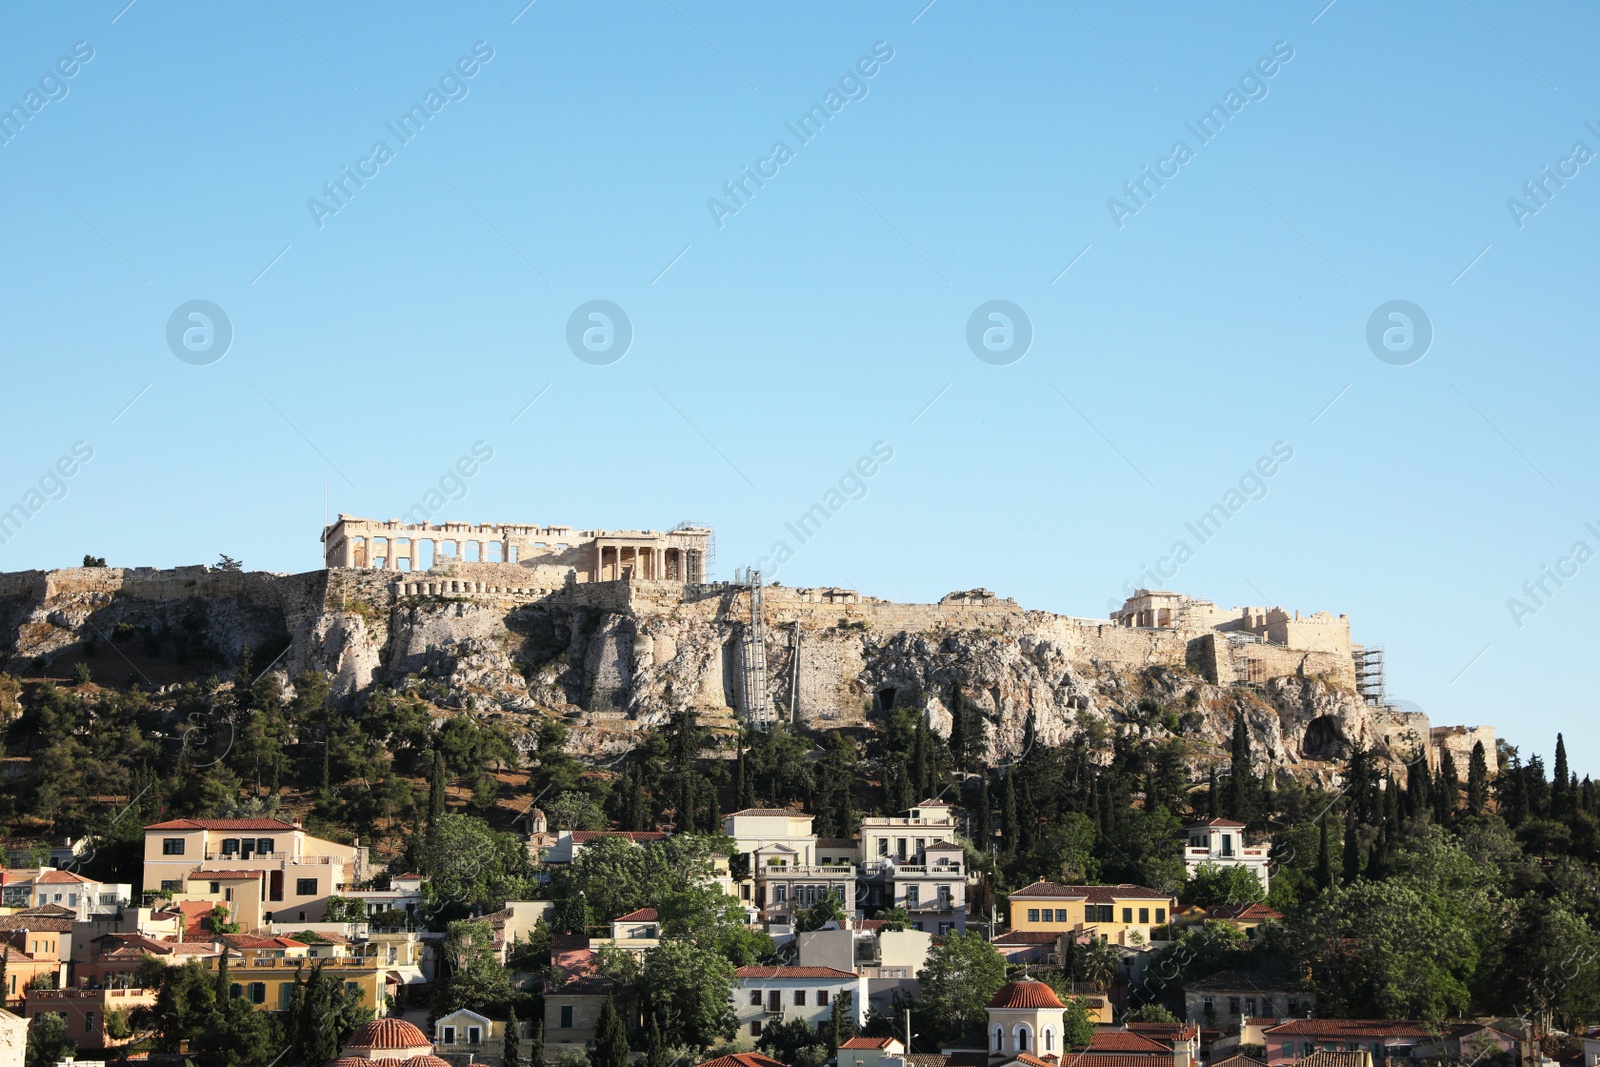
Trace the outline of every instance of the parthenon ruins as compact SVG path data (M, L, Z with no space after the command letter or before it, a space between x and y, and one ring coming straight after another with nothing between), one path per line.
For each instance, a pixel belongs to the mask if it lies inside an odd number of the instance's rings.
M342 514L321 533L327 568L365 568L410 572L430 571L455 562L512 564L539 571L557 583L614 581L631 578L704 583L713 531L708 527L683 524L667 532L651 530L577 530L567 526L459 523L415 524L394 520L376 521Z

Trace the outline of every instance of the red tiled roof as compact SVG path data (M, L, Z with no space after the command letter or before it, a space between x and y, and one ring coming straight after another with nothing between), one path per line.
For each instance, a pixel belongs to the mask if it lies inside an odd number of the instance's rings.
M749 808L730 813L723 817L740 816L765 816L769 817L784 816L813 817L806 812L797 810L770 808Z
M1214 818L1209 820L1187 824L1185 828L1202 827L1235 828L1245 828L1245 823L1223 818Z
M1097 903L1108 903L1122 899L1146 899L1169 900L1171 895L1154 889L1130 884L1122 884L1115 886L1067 886L1041 880L1010 894L1010 899L1033 899L1054 898L1077 899Z
M274 819L257 818L253 819L176 819L145 826L144 830L263 830L283 832L291 832L302 828L289 823Z
M1238 905L1221 905L1211 908L1207 913L1208 918L1225 919L1239 921L1270 920L1283 920L1283 914L1259 902Z
M1251 1057L1235 1055L1224 1059L1212 1062L1210 1067L1268 1067L1264 1062Z
M1015 1062L1020 1062L1026 1064L1030 1067L1058 1067L1058 1061L1056 1056L1037 1057L1025 1052L1015 1055Z
M1266 1032L1275 1036L1343 1037L1388 1038L1423 1038L1433 1036L1435 1030L1424 1023L1410 1020L1312 1019L1295 1019L1270 1028Z
M1163 1049L1160 1053L1150 1052L1146 1053L1084 1052L1071 1054L1071 1063L1080 1067L1159 1067L1164 1064L1172 1064L1175 1060L1174 1054L1169 1050Z
M1054 990L1043 982L1033 979L1025 979L1007 984L999 989L988 1004L989 1008L996 1009L1019 1008L1059 1008L1064 1006Z
M995 938L993 944L1002 945L1054 944L1061 935L1057 932L1047 931L1010 931Z
M756 1052L749 1052L724 1055L701 1063L696 1067L787 1067L780 1061Z
M642 908L616 918L613 922L652 922L657 921L657 910L653 908Z
M1088 1050L1092 1052L1171 1052L1171 1048L1142 1034L1116 1029L1104 1029L1096 1028Z
M825 978L854 979L858 976L853 972L822 966L745 966L737 969L736 974L739 979L786 979Z
M874 1038L857 1036L851 1038L838 1047L842 1049L885 1049L896 1039L892 1038Z
M7 915L0 917L0 931L24 930L29 931L48 931L62 933L71 933L75 920L69 916L49 916Z
M602 831L573 831L571 837L572 842L580 844L587 843L606 837L619 837L635 842L651 841L664 839L668 835L664 832Z
M50 870L34 879L35 884L88 884L90 880L71 872L56 870Z

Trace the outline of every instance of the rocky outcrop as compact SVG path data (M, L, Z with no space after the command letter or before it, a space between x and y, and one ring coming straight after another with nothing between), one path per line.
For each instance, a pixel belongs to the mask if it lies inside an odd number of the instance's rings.
M481 564L438 575L346 570L280 575L186 568L175 571L91 569L0 576L0 654L21 674L36 662L81 655L86 644L132 633L188 642L216 663L235 662L244 650L282 649L277 667L290 677L308 668L326 672L336 697L353 703L379 685L414 694L444 709L565 716L576 728L580 747L598 753L626 748L631 731L691 710L713 726L736 723L750 652L750 593L741 587L622 582L537 588L512 565ZM1195 774L1226 749L1235 715L1245 716L1259 761L1325 778L1355 743L1399 745L1404 724L1356 696L1349 664L1325 653L1248 648L1255 675L1265 662L1276 672L1263 680L1237 685L1233 646L1210 635L1171 629L1139 629L1033 611L980 589L950 594L933 605L892 604L846 591L771 588L764 591L767 704L774 713L812 727L865 727L893 708L910 708L946 736L959 709L980 726L992 761L1018 757L1029 732L1047 745L1119 731L1187 739Z

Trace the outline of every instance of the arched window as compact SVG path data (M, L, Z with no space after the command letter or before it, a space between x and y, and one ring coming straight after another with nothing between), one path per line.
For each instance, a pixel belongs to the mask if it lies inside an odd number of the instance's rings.
M1003 1051L1003 1028L997 1027L994 1033L994 1049L997 1051Z
M1017 1052L1027 1052L1029 1048L1030 1031L1026 1025L1018 1026L1017 1037Z
M1042 1032L1043 1044L1043 1051L1048 1053L1054 1051L1054 1035L1053 1028L1046 1027Z

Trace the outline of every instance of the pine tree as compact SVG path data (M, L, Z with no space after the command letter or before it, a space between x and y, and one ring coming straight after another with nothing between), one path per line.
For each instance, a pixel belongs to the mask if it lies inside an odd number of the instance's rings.
M505 1023L502 1063L502 1067L522 1067L520 1044L519 1022L514 1008L510 1008L508 1012L508 1017Z
M590 1067L628 1067L628 1054L629 1050L625 1026L612 998L608 997L602 1009L597 1023L594 1040L595 1045L589 1056Z
M443 754L435 748L433 756L430 782L427 821L429 828L433 827L446 812L446 774Z
M1559 816L1567 813L1571 788L1569 780L1570 773L1563 735L1558 732L1557 736L1552 773L1550 795L1550 807L1552 813Z
M1475 816L1481 816L1485 812L1488 794L1488 771L1485 750L1482 742L1478 741L1474 747L1469 760L1468 781L1468 811Z
M1333 872L1330 848L1328 822L1327 818L1320 819L1319 846L1316 876L1317 886L1323 890L1331 889L1333 882Z

